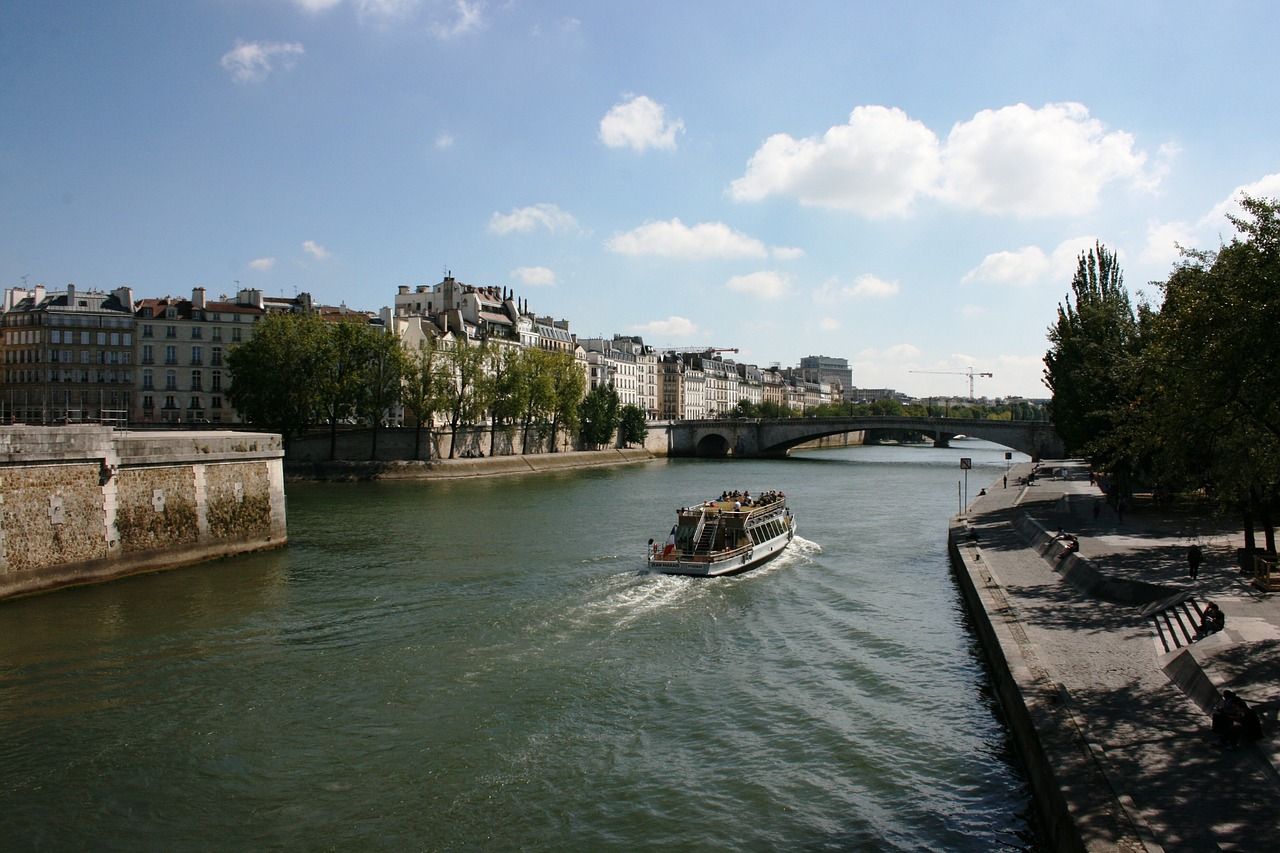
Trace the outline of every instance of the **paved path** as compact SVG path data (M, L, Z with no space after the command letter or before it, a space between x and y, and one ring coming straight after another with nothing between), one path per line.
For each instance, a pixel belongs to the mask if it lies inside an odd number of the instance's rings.
M1014 466L1007 489L999 479L969 507L968 522L976 537L975 562L993 596L987 609L1006 607L1018 661L1008 660L1026 695L1052 693L1053 713L1031 714L1038 730L1075 727L1088 750L1052 740L1062 732L1039 731L1051 761L1065 762L1058 774L1076 825L1090 850L1260 850L1280 848L1280 754L1276 708L1280 703L1280 594L1264 594L1251 587L1236 566L1235 549L1243 534L1219 521L1169 517L1139 502L1121 520L1105 505L1082 463L1054 463L1054 475L1042 474L1030 487L1016 484L1033 466ZM1224 633L1167 653L1139 603L1068 582L1056 571L1058 544L1045 557L1027 540L1027 516L1052 533L1060 529L1079 538L1079 554L1087 568L1115 580L1164 586L1170 596L1186 589L1199 601L1215 600L1227 615ZM1206 711L1219 690L1230 687L1264 712L1268 737L1234 751L1217 747ZM1206 556L1197 580L1189 579L1185 553L1192 542L1200 543ZM1143 595L1159 597L1162 593L1140 585ZM1165 671L1182 673L1182 688Z

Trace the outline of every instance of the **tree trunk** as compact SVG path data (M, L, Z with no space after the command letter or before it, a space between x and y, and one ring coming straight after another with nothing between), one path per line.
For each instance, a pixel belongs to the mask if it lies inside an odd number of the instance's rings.
M421 448L422 425L420 420L418 420L415 425L415 432L414 437L415 441L414 448L414 459L415 461L419 460Z
M337 421L336 417L330 417L330 451L329 460L333 462L336 458L337 428Z
M378 419L375 418L372 424L371 449L370 461L377 461L378 428L379 426Z

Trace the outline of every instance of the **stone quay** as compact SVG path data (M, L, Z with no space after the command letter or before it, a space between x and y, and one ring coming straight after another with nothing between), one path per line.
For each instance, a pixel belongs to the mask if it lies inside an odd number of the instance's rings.
M280 547L287 543L282 444L279 435L225 431L129 431L100 426L71 425L54 427L0 426L0 600L185 565L234 554Z
M1280 752L1276 747L1277 711L1280 706L1280 598L1237 558L1244 534L1234 520L1169 511L1140 495L1119 515L1093 483L1083 461L1042 462L1039 475L1026 482L1036 465L1020 464L988 486L950 525L949 545L955 576L985 652L1014 741L1026 767L1047 837L1054 849L1095 851L1266 850L1280 834ZM1263 738L1222 744L1211 730L1212 710L1227 688L1244 698L1263 718ZM1224 630L1199 636L1198 618L1211 600L1227 615ZM1188 554L1198 544L1205 558L1193 578Z

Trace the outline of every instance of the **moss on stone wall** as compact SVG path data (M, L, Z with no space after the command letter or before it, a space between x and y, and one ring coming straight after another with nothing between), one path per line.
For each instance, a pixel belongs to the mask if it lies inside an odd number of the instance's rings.
M171 498L166 500L163 511L158 511L150 506L120 506L117 515L117 527L122 544L127 551L144 550L195 542L198 537L198 522L196 509L192 502Z

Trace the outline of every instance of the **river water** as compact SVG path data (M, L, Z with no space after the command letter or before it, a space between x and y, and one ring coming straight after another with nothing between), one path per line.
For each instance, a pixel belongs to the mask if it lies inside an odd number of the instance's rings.
M1028 788L1009 742L948 568L945 527L965 492L960 456L970 457L969 496L1000 478L1004 449L978 441L953 447L858 447L756 461L662 460L632 466L473 481L288 486L289 548L0 605L0 849L233 850L585 850L1038 850ZM784 490L799 522L799 538L783 556L756 572L710 580L644 574L644 543L668 532L676 509L727 490Z

